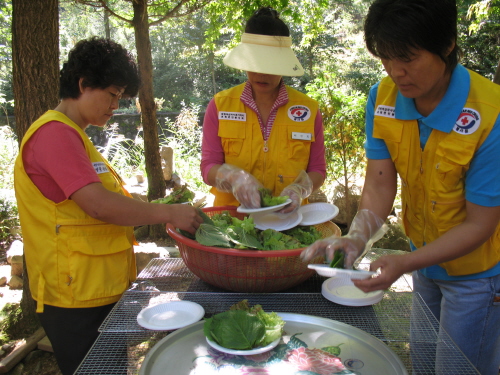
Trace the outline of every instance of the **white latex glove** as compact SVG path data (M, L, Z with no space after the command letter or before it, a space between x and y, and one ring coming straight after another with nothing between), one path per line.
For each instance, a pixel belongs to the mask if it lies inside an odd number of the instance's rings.
M240 168L229 164L223 164L218 170L216 176L216 187L219 191L232 193L242 206L248 208L261 208L261 201L260 194L258 189L262 187L262 185L257 179L247 172Z
M312 193L313 187L313 182L305 171L302 169L298 176L293 183L285 187L279 196L288 196L293 201L278 212L278 213L287 214L295 212L300 206L303 200L308 197Z
M304 261L308 261L320 255L325 255L328 262L332 260L336 251L343 251L345 255L344 266L345 269L351 269L355 261L366 253L371 248L372 244L378 240L384 235L388 228L384 223L384 221L374 213L366 208L358 211L351 224L348 234L341 237L335 235L315 242L303 251L300 256Z

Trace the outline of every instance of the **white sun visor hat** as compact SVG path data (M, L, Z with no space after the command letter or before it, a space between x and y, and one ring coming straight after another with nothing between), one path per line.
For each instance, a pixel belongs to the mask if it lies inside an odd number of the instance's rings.
M294 53L291 47L292 43L290 37L278 36L272 36L257 34L244 33L241 39L241 43L227 53L223 60L224 64L230 67L245 71L284 76L300 76L304 74L303 68Z

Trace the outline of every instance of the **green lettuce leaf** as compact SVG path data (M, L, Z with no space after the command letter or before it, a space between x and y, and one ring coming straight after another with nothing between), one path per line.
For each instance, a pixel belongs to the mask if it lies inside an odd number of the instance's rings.
M204 327L204 332L207 337L213 341L226 348L240 350L249 350L257 346L262 342L266 332L266 328L263 322L255 315L243 310L230 310L213 316L205 320Z
M203 245L208 246L231 247L231 243L227 235L218 228L209 224L201 223L195 234L196 241Z

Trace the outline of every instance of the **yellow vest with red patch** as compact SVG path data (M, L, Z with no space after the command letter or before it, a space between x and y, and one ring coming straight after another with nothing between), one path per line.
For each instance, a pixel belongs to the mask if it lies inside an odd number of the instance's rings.
M469 71L471 80L469 96L460 116L451 132L447 133L433 129L423 151L421 150L417 120L398 120L393 117L398 89L390 77L384 78L379 85L375 107L373 138L384 139L401 180L402 190L403 222L406 233L417 248L433 241L466 219L465 176L475 153L490 133L500 111L500 87L477 74ZM481 246L465 256L440 264L452 276L472 274L488 270L500 261L500 224L493 235ZM470 127L461 126L460 120L468 117Z
M278 196L284 188L293 182L301 170L306 170L309 162L311 142L315 142L315 120L318 109L317 102L296 90L286 87L289 99L287 104L279 108L268 140L264 141L257 114L240 100L245 84L243 84L218 93L214 98L219 116L219 126L218 135L220 136L225 156L225 163L237 166L250 173L267 188L272 191L273 196ZM239 203L232 194L219 192L215 187L210 190L215 195L214 206L224 206L228 205L239 206Z
M43 304L67 308L76 308L100 306L116 302L136 277L133 228L114 225L97 220L87 215L76 203L69 199L56 203L45 197L31 180L24 169L22 156L24 146L37 129L51 121L62 122L75 129L81 136L88 156L105 188L118 194L129 195L122 185L122 181L93 145L83 130L60 112L48 111L32 124L23 139L14 169L15 189L23 238L26 263L32 296L37 302L37 312L43 312Z

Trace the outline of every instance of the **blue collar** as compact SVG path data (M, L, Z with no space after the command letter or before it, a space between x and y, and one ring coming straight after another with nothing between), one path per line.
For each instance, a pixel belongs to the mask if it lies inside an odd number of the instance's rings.
M460 114L467 100L470 88L470 78L469 73L466 68L458 64L452 73L450 83L444 97L438 105L428 117L424 117L419 113L415 107L413 98L406 98L398 92L396 104L395 118L403 120L419 120L429 127L448 133L452 130L456 120Z

